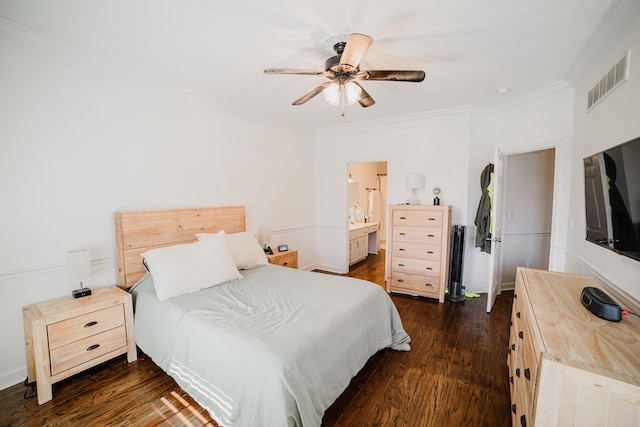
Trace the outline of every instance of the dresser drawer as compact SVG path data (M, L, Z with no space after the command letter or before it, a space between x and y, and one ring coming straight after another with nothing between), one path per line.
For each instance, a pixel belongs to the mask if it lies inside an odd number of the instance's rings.
M417 226L441 228L442 226L442 220L443 216L441 211L416 210L402 209L394 209L393 214L393 225Z
M410 274L416 274L434 277L440 277L440 262L431 260L418 259L399 257L394 257L391 268L393 272L402 272Z
M402 226L394 226L392 232L392 240L400 242L409 242L433 244L441 244L442 233L442 229L422 227Z
M51 371L52 375L56 375L69 369L103 355L127 346L127 338L124 325L113 329L90 336L50 351L51 362Z
M49 346L51 350L96 334L100 333L118 326L124 325L125 322L123 305L116 305L111 307L71 318L48 325Z
M437 244L420 243L396 241L393 245L392 254L395 256L413 258L420 258L430 260L439 261L441 254L441 245Z
M440 278L414 274L408 274L400 272L392 272L391 277L391 286L394 291L404 292L434 298L438 298L440 292L439 283L439 279Z

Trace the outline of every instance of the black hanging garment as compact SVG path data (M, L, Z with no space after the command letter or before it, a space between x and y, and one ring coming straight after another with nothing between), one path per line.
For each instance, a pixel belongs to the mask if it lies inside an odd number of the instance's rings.
M494 165L490 162L483 170L481 174L480 184L482 192L479 204L474 222L477 229L475 247L480 247L480 250L487 253L491 253L491 197L489 191L489 187L494 169Z

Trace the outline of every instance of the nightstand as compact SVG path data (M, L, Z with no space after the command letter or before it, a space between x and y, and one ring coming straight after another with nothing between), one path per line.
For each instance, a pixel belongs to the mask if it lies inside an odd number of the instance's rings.
M278 265L292 268L297 269L298 267L298 254L297 250L291 250L283 252L276 251L272 254L266 254L270 264Z
M137 356L133 330L133 308L131 295L125 291L115 287L94 288L92 295L78 299L68 296L26 306L23 310L28 377L28 382L37 381L38 405L52 400L52 384L74 375L122 354L127 354L128 363L135 361Z

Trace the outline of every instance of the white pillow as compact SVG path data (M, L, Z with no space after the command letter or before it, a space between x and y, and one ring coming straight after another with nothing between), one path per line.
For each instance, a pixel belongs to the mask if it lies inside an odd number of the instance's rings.
M187 244L183 244L154 249L142 253L152 275L157 296L160 301L224 283L242 277L237 269L226 240L224 233L218 233L205 240Z
M268 264L268 260L263 249L253 234L246 232L238 232L240 233L225 234L227 242L238 269L251 269L259 266ZM196 235L199 240L205 240L218 234L200 233ZM224 231L220 231L219 233L224 233Z

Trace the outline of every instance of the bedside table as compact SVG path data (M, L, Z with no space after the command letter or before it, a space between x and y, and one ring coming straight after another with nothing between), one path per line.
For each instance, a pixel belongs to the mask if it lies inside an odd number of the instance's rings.
M93 295L77 299L70 296L30 305L23 308L23 312L28 376L28 382L37 381L38 405L52 400L52 384L74 375L122 354L127 354L127 362L134 362L137 356L133 330L133 310L131 294L115 286L93 289Z
M266 254L269 262L271 264L283 266L296 269L298 268L298 254L297 250L291 250L283 252L276 251L272 254Z

